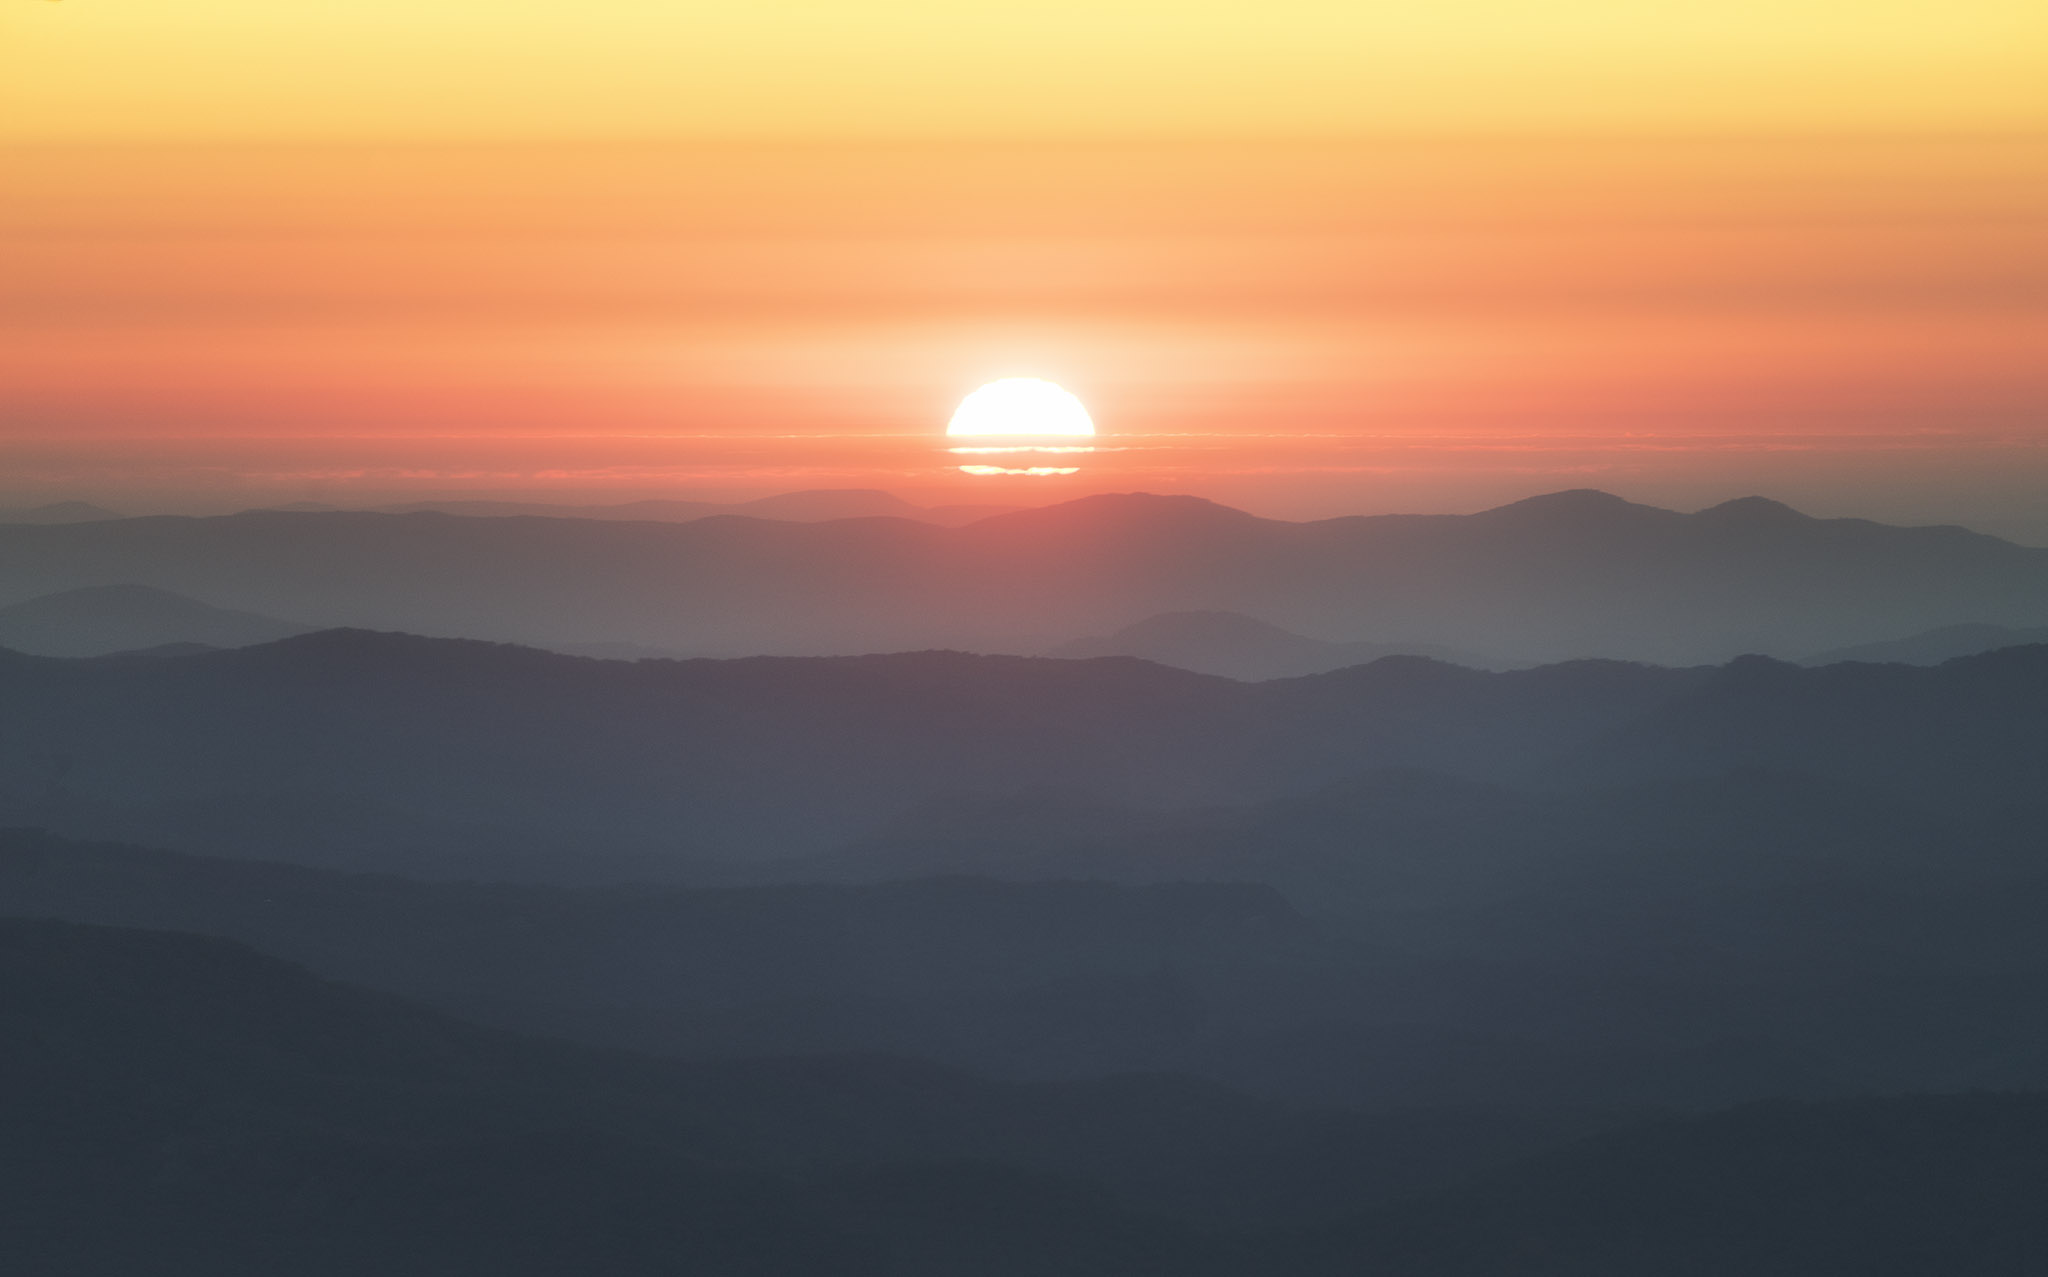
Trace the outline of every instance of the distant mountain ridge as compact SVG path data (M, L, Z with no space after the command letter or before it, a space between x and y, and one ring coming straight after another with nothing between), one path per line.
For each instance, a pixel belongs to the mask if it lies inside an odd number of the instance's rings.
M2019 628L1984 624L1966 624L1938 628L1900 639L1857 645L1805 657L1801 664L1821 665L1847 661L1933 665L1960 657L1976 655L2009 647L2048 643L2048 627Z
M816 489L780 494L739 502L720 502L656 499L614 504L579 504L478 500L450 500L391 504L374 508L381 513L443 513L476 517L545 517L640 521L684 522L723 514L795 522L818 522L852 518L902 518L950 527L1015 509L1009 506L961 504L921 507L887 492L873 489ZM340 507L315 505L304 509L334 511Z
M2048 647L2016 647L1935 667L1843 664L1811 669L1758 658L1684 670L1588 661L1492 674L1407 656L1301 678L1246 684L1123 658L1071 661L934 652L871 657L621 662L575 658L504 645L331 630L247 648L138 662L83 662L0 654L0 818L90 835L418 872L589 878L661 876L723 858L788 859L834 849L932 801L1066 790L1138 807L1172 808L1300 794L1374 768L1408 767L1494 783L1577 788L1772 767L1883 787L1901 802L2012 804L2031 800L2048 757L2036 723L2048 713Z
M1105 637L1079 639L1051 648L1046 655L1067 659L1128 656L1198 672L1250 681L1318 674L1395 655L1420 656L1478 669L1500 668L1499 663L1478 654L1430 645L1325 641L1305 637L1233 612L1184 612L1154 616Z
M0 524L12 523L46 525L112 520L127 517L120 513L88 502L72 500L59 502L18 510L0 510Z
M38 656L95 656L184 645L231 648L269 642L307 632L310 627L255 614L212 607L193 599L151 587L131 584L84 588L46 596L0 608L0 647Z
M592 645L713 655L824 655L931 648L1030 653L1169 613L1241 613L1295 634L1345 634L1361 642L1471 651L1520 664L1594 656L1689 665L1756 651L1788 658L1965 621L2023 628L2048 625L2048 553L1954 528L1896 528L1859 520L1811 519L1774 503L1747 499L1684 515L1582 490L1538 497L1474 515L1364 516L1295 523L1263 519L1192 497L1121 494L992 516L951 528L889 517L807 523L718 515L681 523L349 513L253 513L209 519L149 518L55 527L0 526L0 577L15 600L87 586L142 581L242 610L306 621L557 646Z

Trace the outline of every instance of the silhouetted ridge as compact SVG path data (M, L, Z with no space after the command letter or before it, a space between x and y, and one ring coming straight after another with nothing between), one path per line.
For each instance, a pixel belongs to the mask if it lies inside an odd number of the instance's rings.
M1815 522L1811 517L1785 504L1758 495L1734 499L1696 512L1692 517L1698 520L1728 525L1762 527L1778 527Z
M1797 680L1800 667L1790 662L1767 656L1752 653L1739 656L1721 666L1714 679L1714 684L1745 687L1786 683Z
M2048 643L2048 627L2019 628L1984 624L1965 624L1938 628L1901 639L1832 650L1804 658L1801 664L1820 665L1844 662L1891 663L1934 665L1958 658L2010 647Z
M2036 648L1950 667L1786 665L1763 657L1679 671L1619 662L1579 662L1494 674L1418 657L1394 657L1330 673L1249 684L1131 660L1068 661L937 652L854 657L622 662L563 656L507 645L341 629L245 649L137 662L0 662L0 819L195 848L413 870L602 878L688 875L721 856L756 862L825 853L945 796L1000 797L1051 788L1159 810L1297 794L1377 766L1415 767L1499 783L1573 787L1765 764L1903 786L1931 801L2007 794L2048 749L2025 727L2041 694Z
M1131 656L1189 670L1249 681L1311 675L1363 664L1391 655L1423 656L1477 668L1494 668L1498 663L1480 655L1431 645L1363 642L1331 642L1309 638L1240 613L1216 611L1162 613L1137 622L1108 635L1074 640L1050 649L1048 654L1073 660L1115 655Z
M818 522L885 517L952 525L1004 511L1012 507L968 506L919 507L885 491L873 489L817 489L782 494L736 503L658 499L606 505L584 505L538 502L467 500L409 503L378 507L379 512L397 514L427 512L481 518L536 517L614 521L687 522L714 516L734 516L776 521ZM271 508L312 512L338 508L318 503L302 503Z
M796 524L728 515L683 523L423 515L253 513L213 519L138 518L60 527L0 526L0 553L17 596L135 579L261 614L377 629L504 639L544 646L721 656L753 653L829 655L939 647L981 651L1038 651L1160 614L1235 611L1288 631L1439 653L1485 652L1489 664L1525 664L1592 654L1692 664L1751 650L1792 657L1958 622L2048 626L2048 553L1952 529L1893 528L1859 521L1684 515L1581 491L1553 494L1478 514L1278 522L1186 496L1107 495L950 527L891 518Z
M1396 654L1379 657L1362 664L1287 681L1307 686L1312 682L1333 687L1387 686L1398 685L1411 688L1430 687L1446 688L1479 686L1495 676L1491 672L1473 669L1440 659L1423 655Z
M1035 528L1073 528L1104 532L1136 530L1182 533L1248 528L1275 522L1197 496L1128 493L1095 495L1040 508L993 516L968 526L969 530L980 533Z
M15 523L35 525L60 525L118 520L127 517L118 512L83 501L71 500L48 504L24 510L0 511L0 523Z
M1574 489L1535 496L1484 511L1469 517L1489 523L1569 528L1645 522L1655 519L1668 520L1675 517L1671 511L1630 502L1618 496L1596 489Z
M2038 694L2048 692L2048 642L2035 641L1952 658L1942 663L1941 668L1968 672L1971 676L1999 680L2014 678L2025 680L2021 685L2026 692Z
M243 649L254 660L273 666L360 671L422 672L437 670L466 673L516 669L563 670L611 662L548 651L526 645L479 640L431 637L402 632L340 627L306 633Z
M211 647L241 647L303 632L310 627L251 613L213 607L195 599L145 585L127 583L83 588L44 596L0 608L0 645L50 656L94 656L177 643L199 643Z

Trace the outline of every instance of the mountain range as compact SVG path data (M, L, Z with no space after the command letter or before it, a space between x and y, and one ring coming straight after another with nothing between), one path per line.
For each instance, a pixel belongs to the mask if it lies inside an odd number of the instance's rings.
M1302 636L1239 614L1226 612L1188 612L1157 615L1106 636L1075 640L1052 648L1045 654L1070 660L1125 655L1187 670L1250 681L1316 674L1367 663L1388 656L1420 656L1478 669L1500 668L1499 663L1482 655L1429 645L1325 641Z
M310 627L255 614L218 608L166 591L138 585L109 585L65 591L0 608L0 647L35 655L87 657L164 648L176 645L221 648L249 646L307 632Z
M622 662L575 658L504 645L332 630L241 649L130 662L0 655L0 817L88 836L406 872L592 880L692 876L716 864L786 860L835 850L935 801L1065 791L1141 808L1183 808L1302 794L1376 768L1407 768L1498 784L1576 789L1771 768L1879 788L1894 802L1999 812L2035 801L2048 750L2035 726L2048 711L2048 647L2018 647L1929 667L1845 664L1809 669L1757 657L1687 670L1590 661L1491 674L1406 656L1305 678L1246 684L1121 658L1080 661L935 653L871 657Z
M892 517L802 523L720 515L679 523L550 517L457 517L441 513L255 512L216 518L155 517L62 526L0 526L0 604L89 586L140 584L201 598L216 606L303 622L558 646L595 643L688 654L841 654L933 648L1028 654L1172 613L1235 612L1300 635L1338 634L1353 642L1461 650L1516 664L1594 656L1690 665L1754 652L1790 658L1949 625L2048 626L2048 553L1955 528L1897 528L1851 519L1816 519L1756 498L1683 515L1586 490L1554 494L1471 515L1353 517L1297 523L1263 519L1191 497L1102 496L945 527Z
M1190 1074L1283 1101L1389 1112L1596 1113L1721 1104L1775 1096L2048 1085L2048 1042L2028 1009L2048 982L2048 957L2035 922L2048 891L2026 835L1878 810L1808 847L1792 831L1854 810L1849 795L1791 778L1744 778L1550 802L1389 775L1300 802L1165 823L1105 854L1008 858L999 877L971 872L991 839L963 837L950 874L865 883L701 888L430 882L0 832L0 913L214 934L501 1028L697 1058L885 1053L1021 1078L1076 1079L1133 1071ZM1462 788L1472 810L1442 829L1428 827L1437 803ZM1460 1118L1461 1140L1512 1131Z
M1938 664L1958 657L1975 655L2008 647L2048 643L2048 627L2019 628L1984 624L1965 624L1938 628L1903 638L1837 649L1807 657L1802 664L1819 665L1850 661L1871 663Z
M12 510L0 510L0 524L61 524L113 520L125 517L120 513L88 502L71 500Z
M1597 661L1489 674L1413 657L1254 685L1118 658L1078 661L930 653L884 657L612 662L464 641L341 631L149 661L0 657L0 822L151 847L323 867L322 872L65 852L10 885L14 907L97 921L213 929L472 1016L602 1043L703 1053L889 1051L1014 1074L1165 1068L1300 1101L1360 1105L1695 1105L1771 1096L2048 1083L2048 1041L2025 1026L2048 969L2038 938L2048 647L2018 647L1942 664L1802 667L1756 658L1680 671ZM470 887L337 877L369 871L498 882Z
M714 502L659 499L605 505L473 500L457 500L395 504L376 507L379 512L399 514L433 512L476 517L530 516L635 521L685 522L721 514L794 522L818 522L856 518L895 517L944 526L955 526L1015 509L1006 505L962 504L921 507L885 491L869 489L819 489L780 494L742 502ZM308 504L300 510L333 510L337 507Z

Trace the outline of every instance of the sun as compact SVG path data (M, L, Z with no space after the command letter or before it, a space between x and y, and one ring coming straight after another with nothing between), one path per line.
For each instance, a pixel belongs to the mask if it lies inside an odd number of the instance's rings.
M951 419L945 434L951 438L1002 436L1015 438L1092 437L1096 433L1094 424L1078 398L1055 384L1039 378L1005 378L982 386L965 397Z

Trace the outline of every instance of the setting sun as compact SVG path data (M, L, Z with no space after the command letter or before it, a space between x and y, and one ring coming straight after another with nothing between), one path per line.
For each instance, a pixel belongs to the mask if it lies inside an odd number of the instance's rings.
M1034 378L1006 378L985 385L968 395L957 409L945 432L950 437L1008 436L1013 437L1093 437L1096 427L1078 398L1051 382Z
M986 384L965 397L953 416L946 431L948 438L992 441L975 446L955 446L949 450L956 455L986 454L990 460L958 466L961 473L977 476L1058 476L1078 473L1069 454L1093 452L1092 445L1061 441L1093 439L1096 427L1078 398L1052 382L1035 378L1007 378Z

